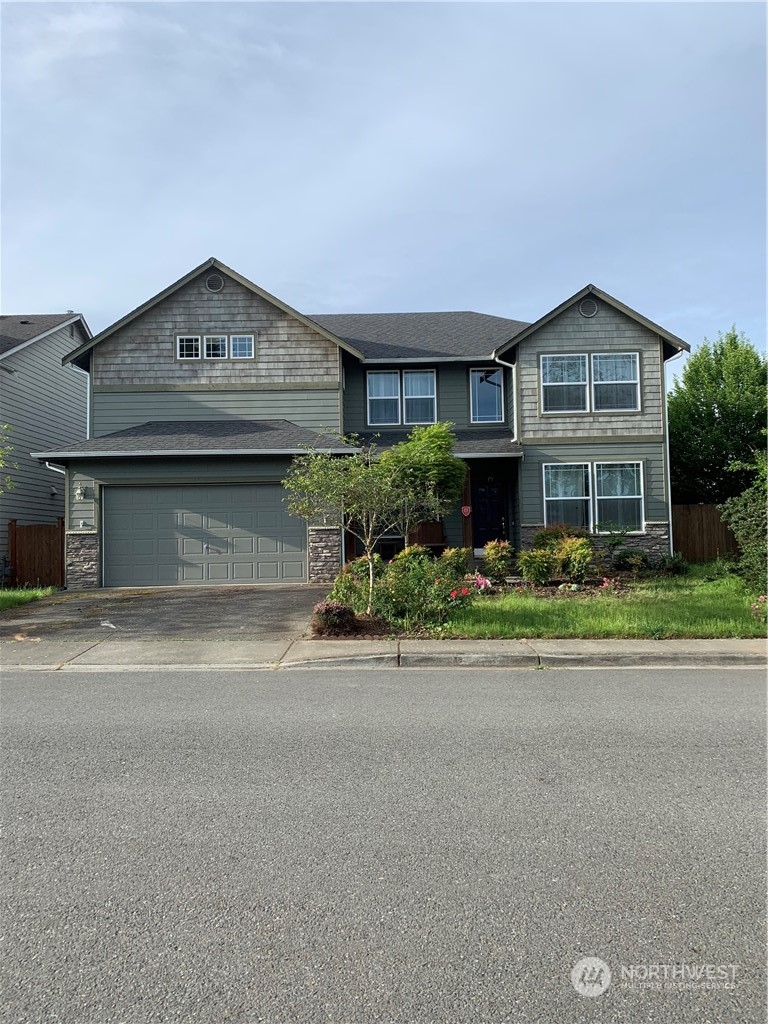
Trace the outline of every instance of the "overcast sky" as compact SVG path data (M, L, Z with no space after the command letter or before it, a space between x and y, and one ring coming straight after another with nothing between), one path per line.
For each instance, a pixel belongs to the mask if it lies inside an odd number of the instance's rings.
M3 3L2 312L82 311L97 332L212 255L305 313L469 309L533 321L590 281L694 345L735 323L761 348L765 345L766 10L762 3L471 3L213 3L69 4Z

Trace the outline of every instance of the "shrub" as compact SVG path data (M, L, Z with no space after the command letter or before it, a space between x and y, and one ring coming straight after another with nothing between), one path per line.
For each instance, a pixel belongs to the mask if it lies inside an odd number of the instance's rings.
M455 604L471 600L476 590L464 580L464 574L455 572L450 567L431 557L424 549L418 550L414 546L397 555L386 567L375 593L375 610L389 621L399 623L406 626L439 624L444 621Z
M650 560L647 554L642 549L628 548L623 548L613 553L612 566L615 570L636 572L650 567Z
M559 560L554 552L545 548L539 548L528 551L521 551L517 558L518 567L524 580L537 585L543 585L549 582L555 574L559 565Z
M346 564L336 579L328 596L328 600L348 605L358 612L364 612L368 606L369 566L367 558L363 556ZM385 564L379 554L374 554L374 579L380 579L384 572Z
M559 563L559 570L567 579L577 582L583 582L589 571L592 561L592 548L590 540L585 537L564 537L553 552Z
M508 540L493 540L486 543L484 550L483 568L489 579L502 580L511 574L514 551Z
M441 571L447 570L459 576L466 575L469 571L469 565L472 552L471 548L447 548L441 554L439 560Z
M755 454L755 461L750 467L758 471L753 483L738 496L730 498L720 506L723 521L729 525L735 536L741 551L737 570L750 589L757 594L764 594L766 589L766 565L768 561L768 528L766 507L768 503L768 472L765 452Z
M417 544L413 544L405 547L394 555L391 564L395 563L402 564L411 561L419 561L425 558L431 559L431 553L427 548Z
M317 604L314 608L314 612L311 625L312 631L315 635L336 635L356 632L356 618L354 610L348 606L337 601L327 600Z
M562 540L568 537L588 538L588 532L584 529L566 524L556 524L544 528L536 533L533 540L533 549L539 549L552 550L556 548Z
M673 554L661 556L653 565L654 570L660 575L665 576L675 576L687 574L689 570L689 564L678 551Z

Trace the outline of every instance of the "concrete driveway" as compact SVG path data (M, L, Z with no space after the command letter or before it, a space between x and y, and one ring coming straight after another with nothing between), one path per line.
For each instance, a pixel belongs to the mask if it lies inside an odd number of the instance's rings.
M105 589L83 592L63 591L43 600L0 613L0 640L60 639L75 640L103 639L109 636L126 640L159 639L192 640L271 640L300 637L307 634L313 606L327 594L328 586L292 585L263 585L235 587L188 587L153 589Z

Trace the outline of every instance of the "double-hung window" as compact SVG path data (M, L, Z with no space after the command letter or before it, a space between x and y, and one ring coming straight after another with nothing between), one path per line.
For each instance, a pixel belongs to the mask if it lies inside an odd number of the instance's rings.
M641 532L643 528L643 493L642 468L640 463L595 463L595 519L597 531L604 530L615 525L633 532Z
M544 413L584 412L588 410L587 355L545 355L541 357L542 407Z
M470 418L472 424L493 423L499 423L504 421L504 405L503 372L501 368L491 369L470 369Z
M434 370L405 370L401 371L369 371L367 376L368 425L430 424L436 422L436 376Z
M544 464L544 490L545 524L550 525L562 523L590 530L590 464Z
M610 463L544 464L544 508L546 525L567 524L589 530L593 528L598 532L617 527L633 532L644 531L642 463L638 462Z
M637 353L606 353L592 355L592 372L593 408L595 412L614 411L637 411L639 407L639 373Z

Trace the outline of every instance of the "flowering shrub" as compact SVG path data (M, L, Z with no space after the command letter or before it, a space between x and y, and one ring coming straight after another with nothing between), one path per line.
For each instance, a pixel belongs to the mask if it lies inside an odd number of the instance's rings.
M365 612L368 601L369 569L368 561L364 556L346 564L335 580L333 587L328 596L328 600L348 605L357 612ZM385 570L385 563L377 553L373 555L375 579L380 579Z
M627 588L617 578L603 577L601 585L599 589L603 592L617 594L625 592Z
M768 622L768 596L764 595L760 595L757 599L751 606L752 613L758 621L765 623Z
M514 550L507 540L493 540L486 543L484 550L483 568L488 577L495 580L503 580L511 574Z
M491 581L477 572L474 577L473 584L475 590L482 592L491 590L492 586Z

